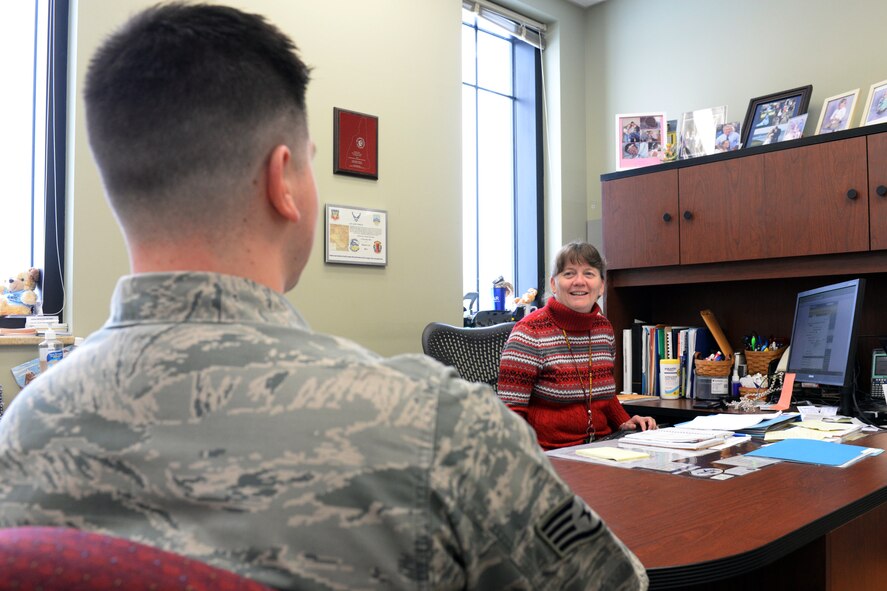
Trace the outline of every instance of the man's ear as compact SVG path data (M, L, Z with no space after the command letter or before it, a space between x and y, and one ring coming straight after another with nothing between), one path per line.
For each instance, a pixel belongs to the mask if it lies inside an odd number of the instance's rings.
M292 153L287 146L282 144L275 147L271 153L266 168L267 181L266 186L266 195L271 206L283 217L291 222L296 223L301 219L301 213L297 205L295 196L287 175L289 169L292 165Z

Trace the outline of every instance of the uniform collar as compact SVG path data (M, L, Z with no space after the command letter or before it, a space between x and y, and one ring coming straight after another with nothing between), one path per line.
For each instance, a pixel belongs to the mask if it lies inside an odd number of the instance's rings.
M152 322L252 323L307 327L300 314L282 294L246 278L207 272L175 272L171 273L147 273L125 276L118 281L111 303L111 315L108 324L113 325Z

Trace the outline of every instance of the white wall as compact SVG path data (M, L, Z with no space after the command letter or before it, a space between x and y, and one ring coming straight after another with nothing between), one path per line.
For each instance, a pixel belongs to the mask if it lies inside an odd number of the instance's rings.
M384 355L421 350L421 331L431 320L461 324L461 35L461 3L456 0L314 1L241 0L229 4L266 16L294 39L304 60L314 68L307 98L310 131L318 147L314 164L322 202L388 210L390 259L386 269L323 264L323 227L320 222L313 254L299 285L289 296L315 330L347 336ZM154 4L154 0L74 0L70 73L67 259L67 317L77 335L87 335L101 326L107 318L109 299L119 276L130 272L122 236L104 199L100 179L88 148L81 97L83 77L93 52L106 36L138 9ZM379 181L366 180L332 174L334 106L379 116ZM9 367L34 356L30 347L0 349L0 367ZM0 378L8 401L18 390L5 370Z
M456 323L461 319L460 227L460 30L461 6L449 0L420 0L426 25L416 26L414 0L385 0L383 18L378 17L379 3L348 0L333 2L281 2L252 0L230 3L266 16L294 39L304 60L314 69L307 99L310 131L317 145L315 164L321 201L388 210L390 261L386 269L323 264L323 227L320 221L313 255L298 287L289 295L316 330L344 334L382 353L419 350L422 327L433 319ZM88 58L107 33L140 7L154 4L146 1L80 0L78 6L76 73L74 84L71 198L73 229L69 242L73 274L71 319L78 333L92 332L106 320L108 299L118 276L129 272L121 237L103 198L99 177L87 147L80 94ZM334 106L379 116L379 181L359 179L332 174Z
M586 23L588 182L588 219L600 219L600 174L615 171L615 114L664 110L670 119L679 118L682 112L727 104L730 120L742 120L751 98L805 85L813 84L806 134L814 133L824 98L861 87L860 100L864 102L871 84L887 79L887 62L884 57L884 24L887 20L887 3L874 0L847 0L837 3L813 0L610 0L589 8L585 14ZM857 127L861 110L856 110L853 126Z

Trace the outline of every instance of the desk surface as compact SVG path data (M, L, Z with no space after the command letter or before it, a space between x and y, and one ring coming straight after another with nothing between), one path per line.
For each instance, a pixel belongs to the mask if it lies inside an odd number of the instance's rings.
M719 407L708 409L698 409L692 407L695 400L686 398L672 399L663 399L658 398L643 400L631 400L622 402L624 409L631 415L653 416L660 423L676 423L691 420L697 416L721 413L741 413L730 407L725 408ZM770 411L757 411L761 412L772 412Z
M756 472L724 481L714 481L552 458L552 463L559 474L607 523L646 566L653 587L680 587L745 573L775 561L867 512L887 502L887 453L860 461L846 468L832 468L786 462L768 466ZM860 445L887 449L887 433L879 433L851 442Z

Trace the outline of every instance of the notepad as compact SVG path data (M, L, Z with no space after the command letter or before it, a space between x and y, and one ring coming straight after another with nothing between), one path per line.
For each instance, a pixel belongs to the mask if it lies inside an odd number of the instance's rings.
M749 456L765 457L790 461L823 465L843 467L869 455L876 455L884 451L877 448L869 448L853 445L822 441L811 439L786 439L745 454Z
M622 449L613 447L596 447L592 448L585 448L576 450L576 454L581 456L598 459L618 461L626 461L642 459L650 457L647 453L631 450Z
M720 430L682 429L673 427L628 433L619 440L619 446L623 448L627 445L639 445L679 449L694 450L710 447L720 444L733 436L733 432Z

